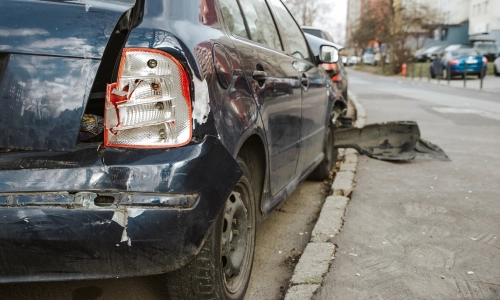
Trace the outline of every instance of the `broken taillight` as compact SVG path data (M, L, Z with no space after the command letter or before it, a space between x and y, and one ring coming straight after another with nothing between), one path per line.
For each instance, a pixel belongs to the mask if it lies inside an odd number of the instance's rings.
M165 148L185 145L191 140L192 130L191 104L188 74L176 59L163 51L153 49L127 48L123 50L119 71L117 83L109 84L107 88L105 110L105 146L144 148Z

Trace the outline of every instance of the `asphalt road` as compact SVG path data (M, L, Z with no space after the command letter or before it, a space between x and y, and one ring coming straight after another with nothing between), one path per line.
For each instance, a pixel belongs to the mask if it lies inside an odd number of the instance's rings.
M440 146L450 157L452 161L439 161L421 156L409 163L391 163L374 160L361 156L356 177L356 186L344 218L344 225L334 241L338 249L328 274L314 299L500 299L500 95L439 86L371 75L349 70L350 89L357 95L367 112L367 123L401 120L413 120L419 123L422 137Z

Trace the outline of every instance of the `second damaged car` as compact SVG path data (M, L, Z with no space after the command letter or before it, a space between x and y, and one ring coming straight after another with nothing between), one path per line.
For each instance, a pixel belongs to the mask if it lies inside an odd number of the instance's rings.
M319 64L337 62L338 52L330 45L318 45L318 49L311 49L300 28L280 0L211 0L21 1L0 1L0 262L0 283L126 277L167 273L170 298L175 299L243 299L252 268L256 228L307 176L324 179L334 165L333 130L340 113L346 109L346 102L333 90L331 80Z

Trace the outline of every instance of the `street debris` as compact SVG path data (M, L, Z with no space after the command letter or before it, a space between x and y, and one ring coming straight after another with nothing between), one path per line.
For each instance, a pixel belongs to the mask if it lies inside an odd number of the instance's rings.
M392 122L373 124L367 125L361 128L354 127L336 130L334 136L335 140L334 143L336 148L354 148L360 153L376 159L387 161L406 161L414 159L419 154L426 157L439 160L448 161L449 159L443 150L434 144L421 138L419 128L417 123L412 121L397 121Z
M468 271L467 274L470 275L474 275L474 272L472 271Z

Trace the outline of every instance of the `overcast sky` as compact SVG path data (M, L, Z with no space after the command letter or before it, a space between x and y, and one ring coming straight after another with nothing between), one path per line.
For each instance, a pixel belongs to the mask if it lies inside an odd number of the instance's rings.
M348 0L312 0L315 1L319 1L323 2L328 9L320 13L321 16L315 21L313 25L328 31L337 43L341 44L345 43L345 30L347 14L347 4Z

